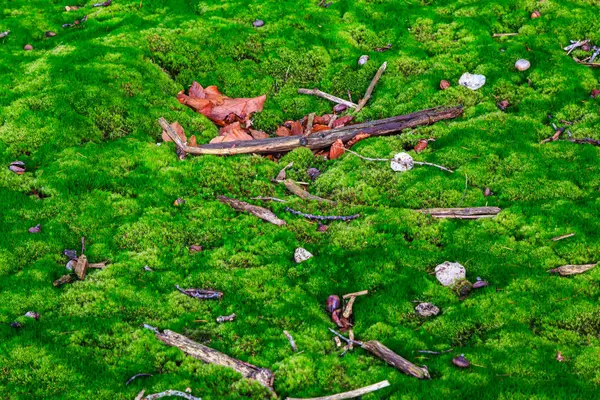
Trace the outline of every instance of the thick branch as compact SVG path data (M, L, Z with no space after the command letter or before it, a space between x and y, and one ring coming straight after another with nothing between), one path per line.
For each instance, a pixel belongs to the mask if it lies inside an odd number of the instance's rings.
M395 134L403 130L431 124L444 120L456 118L462 114L463 110L461 106L448 108L444 107L424 110L409 114L357 124L325 131L306 137L291 136L245 141L236 141L208 144L196 147L190 147L182 143L170 126L164 118L159 119L160 125L177 145L182 145L186 153L200 155L226 155L255 153L264 154L286 152L299 147L306 147L312 150L318 150L331 146L336 140L340 139L345 143L360 133L368 134L372 136L379 136Z
M431 216L437 218L445 218L468 219L491 218L496 216L501 210L499 207L474 207L470 208L436 208L413 210L420 213L431 215Z
M274 375L269 369L261 368L229 356L225 354L196 342L178 333L168 330L161 332L156 329L154 331L157 338L166 344L178 348L188 355L206 363L218 365L234 369L246 378L255 380L273 393L273 383Z
M324 92L317 89L306 89L300 88L297 93L303 94L312 95L323 98L338 104L343 104L350 108L356 108L359 106L356 104L351 102Z
M341 400L355 398L359 397L364 395L381 389L390 386L390 383L386 380L375 384L358 389L333 395L314 398L308 398L304 399L292 398L289 397L285 400Z

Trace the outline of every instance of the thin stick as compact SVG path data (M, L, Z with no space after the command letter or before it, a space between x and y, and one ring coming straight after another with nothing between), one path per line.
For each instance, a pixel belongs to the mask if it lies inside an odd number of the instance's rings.
M307 122L307 126L305 131L304 136L309 136L312 132L313 125L315 116L315 113L310 113L308 116Z
M337 336L339 338L343 340L347 343L351 343L362 347L364 343L362 342L349 339L332 329L330 328L328 328L330 332Z
M184 392L173 390L168 390L166 391L149 395L143 398L142 400L155 400L163 397L174 396L180 397L184 398L188 400L201 400L201 398L195 397L190 394Z
M384 158L372 158L363 156L353 151L348 149L344 149L345 152L348 152L362 159L369 161L381 161L388 162L393 160L394 159ZM418 161L414 161L413 160L414 164L432 166L448 172L452 173L455 172L443 166L431 163Z
M286 225L286 221L279 219L274 213L267 209L262 207L252 205L248 203L238 200L229 198L225 196L217 196L217 199L222 203L227 204L233 208L238 211L244 211L256 216L257 217L271 223L279 226Z
M308 89L300 88L297 93L303 94L312 95L323 98L338 104L343 104L351 108L356 108L359 106L354 103L332 95L324 92L315 88L316 89Z
M381 389L390 386L390 383L386 380L385 380L378 383L358 389L333 395L313 398L299 399L301 398L291 398L289 397L285 400L341 400L355 398L359 397L364 395Z
M139 377L150 377L154 376L151 374L145 373L141 373L133 376L126 382L126 385L128 385L134 380Z
M491 36L494 37L501 37L514 36L518 35L518 33L495 33Z
M380 67L373 78L363 98L359 102L358 106L356 108L355 112L358 113L367 103L371 97L373 91L378 81L387 68L387 62L384 62Z
M311 200L326 203L333 203L333 201L316 196L311 194L307 191L303 189L290 180L281 181L287 189L294 194L304 200Z
M290 208L286 206L285 210L293 214L301 216L308 219L321 220L336 220L347 221L355 219L360 217L360 214L358 214L347 216L325 216L309 214L303 213Z
M454 350L453 348L450 349L442 351L438 351L422 350L418 350L418 353L429 354L435 355L439 355L443 354L448 353Z
M417 212L430 215L436 218L446 218L467 219L490 218L494 217L502 210L497 207L470 207L468 208L441 208L421 209L413 210Z
M352 313L353 309L353 305L356 298L356 297L352 296L354 297L350 297L350 299L346 305L342 314L344 318L349 318Z
M447 168L443 166L432 163L427 162L415 161L414 160L414 164L423 165L432 166L451 173L454 173L454 171Z
M343 295L342 298L345 299L352 297L354 297L366 295L368 294L368 290L364 290L362 291L356 292Z
M286 330L284 330L283 333L287 338L294 352L298 352L298 348L291 334Z
M278 199L280 198L270 197L258 196L252 198L253 200L270 201L278 202L283 203L287 203L287 201L286 200Z
M570 233L568 234L552 238L552 241L557 241L565 239L570 237L575 236L575 233Z

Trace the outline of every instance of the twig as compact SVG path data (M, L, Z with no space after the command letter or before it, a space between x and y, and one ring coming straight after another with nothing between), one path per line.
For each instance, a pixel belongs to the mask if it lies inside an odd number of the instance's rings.
M437 164L426 162L418 161L414 161L414 164L421 165L425 165L435 167L448 172L453 173L455 172L443 166Z
M442 351L437 351L423 350L419 350L416 352L420 353L425 354L439 355L443 354L448 353L454 350L453 348L450 349Z
M229 198L225 196L217 196L217 199L221 202L229 205L233 208L238 211L244 211L256 216L257 217L271 223L279 226L286 225L286 221L279 219L274 213L269 210L265 208L249 204L243 201L238 200Z
M566 140L573 143L582 144L590 144L596 146L600 146L600 140L596 140L591 138L586 138L578 139L574 138L573 138L566 139Z
M307 120L307 124L304 136L311 136L309 135L313 132L312 131L315 115L315 113L310 113L308 116Z
M258 196L252 198L253 200L270 201L278 202L283 203L287 203L287 201L286 200L278 199L280 198L270 197Z
M154 376L151 374L145 373L141 373L133 376L126 382L126 385L128 385L134 380L139 377L150 377Z
M216 322L220 323L229 322L233 321L235 319L236 315L235 313L230 314L232 315L224 316L219 316L216 320Z
M368 290L365 290L357 292L351 293L350 293L343 295L342 298L345 299L353 297L361 296L366 295L368 294Z
M568 234L552 238L552 241L557 241L565 239L570 237L575 236L575 233L570 233Z
M357 108L358 105L349 101L343 99L324 92L315 88L316 89L308 89L300 88L297 93L303 94L312 95L323 98L338 104L343 104L351 108Z
M518 35L518 33L495 33L491 36L494 37L501 37L514 36Z
M363 97L359 102L354 113L358 113L366 105L368 101L371 97L373 91L378 81L381 77L387 67L387 62L384 62L380 67L373 78L368 88Z
M223 293L218 291L211 290L193 289L183 289L178 286L180 285L175 285L176 289L180 292L190 297L201 299L219 299L223 297Z
M566 265L553 269L547 271L551 273L556 273L562 276L566 276L580 274L592 269L596 267L597 263L593 264L577 265Z
M356 298L355 296L352 296L346 305L343 312L343 317L348 319L351 316L354 302Z
M321 220L334 220L347 221L355 219L360 217L360 214L358 214L347 216L326 216L309 214L303 213L299 211L294 210L286 206L285 210L295 215L298 215L308 219Z
M294 194L302 199L306 200L310 200L322 202L327 203L333 203L333 201L316 196L311 194L307 191L303 189L290 180L281 181L287 189Z
M358 389L350 391L322 397L301 399L297 398L291 398L289 397L285 400L341 400L355 398L359 397L364 395L381 389L390 386L390 383L386 380L385 380L378 383Z
M291 334L286 330L284 330L283 333L287 338L294 352L298 352L298 348Z
M293 162L291 162L289 163L281 169L274 180L275 182L279 182L286 179L286 170L292 167L293 166Z
M184 398L188 400L201 400L201 398L195 397L190 394L184 392L173 390L168 390L166 391L149 395L143 398L143 400L155 400L163 397L174 396L180 397Z
M388 162L394 160L393 158L372 158L363 156L349 149L344 148L344 151L352 154L362 159L369 161L381 161ZM443 166L431 163L419 161L413 161L414 164L421 165L426 165L435 167L448 172L452 173L455 172Z
M501 210L499 207L472 207L470 208L442 208L420 209L414 211L421 213L430 215L436 218L445 218L468 219L491 218L496 216Z

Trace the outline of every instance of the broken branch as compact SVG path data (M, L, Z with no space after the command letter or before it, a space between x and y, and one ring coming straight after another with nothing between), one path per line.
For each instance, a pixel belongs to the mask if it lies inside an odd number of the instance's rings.
M323 98L338 104L343 104L350 108L356 108L359 106L354 103L332 95L317 89L307 89L302 88L298 89L298 94L303 94L312 95Z
M148 329L153 330L157 338L169 346L177 347L186 354L192 357L200 360L206 363L213 364L233 369L246 378L255 380L274 394L273 385L274 374L268 369L261 368L240 360L236 359L218 351L194 341L178 333L169 330L165 330L161 332L157 329L148 325L144 325Z
M259 218L271 223L279 226L286 225L286 221L279 219L274 213L269 210L265 208L249 204L243 201L238 200L229 198L221 195L216 197L222 203L230 205L233 208L238 211L242 211L247 212Z
M325 216L309 214L303 213L299 211L294 210L286 206L285 210L295 215L298 215L308 219L323 220L336 220L347 221L355 219L360 217L360 214L358 214L347 216Z
M376 84L382 75L385 71L387 67L387 62L384 62L380 67L373 78L363 98L359 102L358 106L356 108L355 113L358 113L367 103L371 96Z
M151 377L154 375L146 373L141 373L133 376L129 379L127 380L126 385L129 385L131 382L139 377Z
M473 207L471 208L442 208L420 209L414 211L421 213L430 215L435 218L444 218L467 219L492 218L496 216L501 210L499 207Z
M358 389L346 392L336 394L328 396L324 396L315 398L304 398L306 399L292 398L289 397L285 400L341 400L355 398L359 397L364 395L381 389L390 386L390 383L386 380L385 380L378 383Z
M307 200L311 200L328 203L333 203L331 200L325 199L311 194L307 191L303 189L291 180L284 180L282 182L287 189L294 194L302 199Z
M223 297L223 293L218 291L211 290L193 289L183 289L176 285L175 284L176 289L180 292L190 297L201 299L219 299Z

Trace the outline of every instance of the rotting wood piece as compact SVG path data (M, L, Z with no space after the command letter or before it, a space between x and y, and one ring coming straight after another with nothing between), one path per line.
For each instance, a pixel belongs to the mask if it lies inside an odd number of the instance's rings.
M75 266L74 270L79 280L84 280L87 274L88 266L88 262L87 257L83 254L78 257L76 266Z
M553 269L552 269L547 272L559 274L561 276L568 276L573 275L580 274L592 269L597 266L597 263L593 264L577 265L566 265Z
M172 129L168 130L170 126L164 118L159 118L159 123L176 144L182 146L187 153L198 155L226 155L255 153L264 154L287 152L299 147L304 147L314 150L320 150L328 147L340 138L345 143L360 134L368 134L372 136L381 136L395 134L404 130L414 128L418 126L429 125L443 120L454 119L463 113L462 105L453 107L441 107L424 110L404 115L347 126L317 133L307 137L300 137L294 136L252 140L248 141L236 141L208 144L196 147L192 147L185 145Z
M58 279L53 282L53 286L55 287L59 287L65 284L74 282L75 280L74 276L72 274L68 274L62 276Z
M236 359L218 351L194 341L178 333L168 330L161 331L146 324L146 328L153 330L157 338L167 345L179 348L186 354L207 363L232 368L246 378L255 380L260 384L265 387L275 395L273 388L274 375L269 369L258 367L246 362Z
M430 215L436 218L444 218L467 219L492 218L496 216L501 210L499 207L471 207L469 208L441 208L419 209L414 211L421 213Z
M333 201L316 196L311 194L307 191L303 189L291 180L283 180L282 182L289 191L302 199L307 200L317 201L327 203L334 203Z
M375 340L364 342L349 339L330 328L330 331L344 341L355 344L368 351L377 357L383 360L390 365L408 375L421 379L430 379L430 375L426 366L422 367L419 367L400 356L379 342Z
M253 205L239 200L229 198L221 195L216 197L222 203L230 205L233 208L238 211L242 211L247 212L259 218L278 226L286 225L286 221L279 219L274 213L267 209L262 207Z
M350 391L327 396L318 397L314 398L303 398L305 399L297 398L293 398L289 397L285 400L342 400L356 398L367 394L384 388L390 386L390 383L386 380L385 380L378 383L361 388Z

